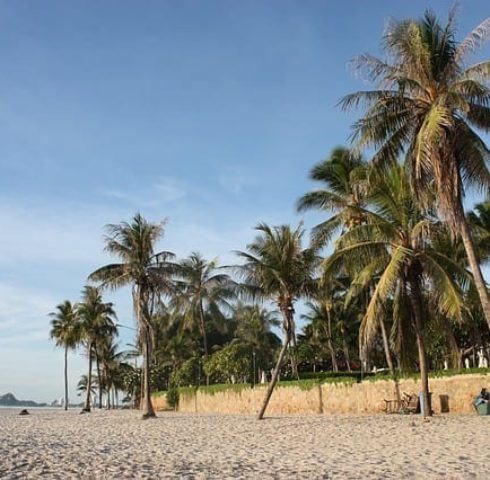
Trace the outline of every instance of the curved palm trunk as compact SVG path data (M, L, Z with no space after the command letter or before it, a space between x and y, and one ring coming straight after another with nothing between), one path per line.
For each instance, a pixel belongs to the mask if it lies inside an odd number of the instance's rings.
M395 385L395 396L397 401L400 402L401 400L400 388L393 363L391 353L390 351L388 338L385 324L384 319L380 316L379 322L382 335L383 343L385 354L387 364Z
M277 382L278 376L281 369L285 354L287 350L289 345L290 339L289 333L285 333L284 343L282 347L272 375L271 381L268 387L265 399L257 418L259 420L263 419L264 415L272 394L274 388Z
M204 359L204 363L207 361L208 357L208 348L207 337L205 327L204 311L202 303L200 300L199 305L200 326L202 337L203 337ZM206 385L209 385L209 375L206 374Z
M430 409L429 398L428 367L427 357L425 343L423 335L422 308L421 307L421 293L418 279L413 277L410 281L411 293L409 296L412 313L413 325L415 330L419 357L419 361L421 380L422 400L424 413L424 417L433 415Z
M291 319L291 333L290 344L292 344L292 352L290 352L291 366L292 376L296 378L298 380L300 379L299 375L297 355L297 341L295 331L295 327L293 321L293 319Z
M89 366L87 378L86 395L85 404L83 410L83 411L88 412L92 411L91 410L91 405L90 401L91 395L92 371L92 345L93 344L89 343L88 348Z
M344 355L347 365L348 372L351 372L351 365L350 358L349 349L346 337L345 327L344 326L342 322L341 325L341 331L342 339L343 351Z
M453 331L449 323L445 317L442 321L443 327L446 333L446 337L449 350L449 355L451 362L450 364L453 369L461 370L462 366L462 360L461 351L459 347Z
M476 252L471 232L463 213L460 213L459 218L462 219L458 222L461 236L467 256L468 262L472 271L475 285L479 295L484 315L489 328L490 330L490 296L485 284Z
M272 394L274 388L277 382L278 377L282 366L285 354L288 348L289 344L291 340L292 326L291 321L292 313L291 309L283 311L284 325L284 342L282 347L272 375L271 381L268 387L266 395L264 401L257 418L259 420L263 419L264 415Z
M143 418L156 417L155 412L151 400L150 373L150 354L149 349L150 336L149 327L145 325L144 341L143 339L144 349L143 353L144 357L144 388L143 411Z
M334 372L338 372L338 365L336 359L335 351L333 346L332 337L331 316L330 309L328 308L326 309L327 319L327 339L328 347L330 351L331 355L332 368Z
M68 348L69 347L65 346L65 355L64 372L65 392L65 404L64 406L65 412L68 408Z

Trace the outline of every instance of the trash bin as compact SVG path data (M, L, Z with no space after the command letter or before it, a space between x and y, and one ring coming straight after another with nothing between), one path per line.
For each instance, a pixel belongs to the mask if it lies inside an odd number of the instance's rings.
M490 415L490 403L482 403L478 405L476 407L479 415Z
M445 394L441 395L439 395L440 403L440 409L441 413L447 413L450 411L449 408L449 396Z
M423 416L426 415L424 407L423 396L422 392L419 392L418 396L419 398L420 412ZM429 412L432 412L431 401L432 392L429 392L428 397Z

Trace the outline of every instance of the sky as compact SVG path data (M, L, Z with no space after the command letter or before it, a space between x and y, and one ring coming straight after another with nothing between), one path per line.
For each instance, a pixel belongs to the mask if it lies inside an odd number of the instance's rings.
M389 18L419 17L428 6L445 18L454 1L324 0L181 0L177 1L75 0L66 1L0 0L0 225L0 394L11 392L20 398L49 402L63 395L63 352L49 340L49 313L66 298L77 302L88 274L111 260L103 250L104 225L130 219L138 211L151 221L168 220L165 236L159 246L182 257L196 250L208 258L218 257L223 264L236 261L232 250L244 250L254 236L253 227L259 222L312 226L324 218L318 214L296 214L295 201L314 186L308 179L309 169L328 155L334 146L347 144L355 112L347 114L335 106L344 94L369 87L347 67L353 56L366 52L379 55L383 28ZM490 14L487 0L459 1L460 38ZM134 326L128 290L104 297L115 304L120 323ZM71 401L81 401L75 394L76 382L86 370L87 359L78 351L69 356ZM133 331L123 328L120 339L121 348L132 341ZM488 45L482 53L488 58Z

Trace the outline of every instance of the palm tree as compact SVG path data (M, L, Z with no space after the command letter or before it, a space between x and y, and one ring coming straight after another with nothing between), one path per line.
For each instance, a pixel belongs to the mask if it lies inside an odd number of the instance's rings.
M175 272L175 266L170 260L174 258L174 254L168 251L154 252L155 244L164 234L164 222L158 223L150 223L138 213L133 218L130 223L126 222L108 225L105 250L120 260L120 262L107 265L96 270L89 277L90 281L101 282L101 286L116 289L126 285L131 285L134 309L139 331L139 335L143 348L144 370L143 368L144 387L143 418L156 417L151 400L150 371L150 364L152 337L151 320L155 306L160 296L174 292L172 281L172 276Z
M336 358L336 348L334 348L333 341L332 315L334 307L333 297L322 297L321 300L305 303L308 309L307 313L303 314L302 318L310 323L312 336L317 338L322 337L326 340L331 359L332 369L334 372L338 372L338 366Z
M365 203L367 179L367 165L362 158L353 151L343 147L335 147L327 159L314 166L310 173L310 179L323 184L323 188L308 192L301 197L297 204L298 211L315 210L327 211L331 213L330 217L325 221L314 227L312 233L313 241L323 246L330 240L335 232L347 229L357 225L363 221L362 209Z
M97 288L90 286L86 286L83 291L82 296L82 300L77 307L77 312L80 319L80 325L81 337L85 344L89 363L87 379L86 399L83 411L90 412L91 408L90 397L92 386L92 362L95 355L99 366L99 357L97 351L97 346L111 338L117 334L117 328L115 322L116 316L112 303L104 303L100 292ZM102 379L99 367L98 369L97 375L100 392L102 388ZM99 398L99 404L101 399Z
M78 319L76 310L70 301L66 300L56 307L56 311L49 314L52 319L51 324L50 338L55 340L56 345L64 347L65 350L64 359L65 406L64 407L66 411L68 408L68 350L76 348L80 338L80 332Z
M417 342L425 414L430 414L428 406L428 367L425 340L425 320L428 314L428 304L424 292L430 292L431 301L440 315L460 320L465 310L461 289L458 280L464 278L465 271L443 252L435 250L433 239L442 227L428 214L423 214L417 206L410 190L409 180L402 166L395 166L378 178L373 188L371 199L373 211L366 211L367 222L345 233L338 241L336 250L325 262L325 270L329 274L337 268L344 268L345 262L358 272L352 283L352 290L357 291L374 284L374 290L361 325L361 336L367 344L371 341L379 325L378 318L383 315L388 302L393 302L393 316L395 327L400 331L405 329L404 323L409 319Z
M216 260L207 261L197 252L193 252L190 256L179 263L179 280L178 284L181 294L175 298L174 306L183 314L184 325L189 328L198 325L202 338L204 353L204 364L208 358L209 352L205 321L205 312L209 313L215 319L223 318L223 310L232 310L229 302L235 295L236 285L227 274L217 273L218 265Z
M125 356L125 352L117 352L118 346L115 342L113 337L107 337L102 341L100 341L97 350L100 358L99 359L102 367L100 370L100 380L99 391L104 391L107 397L107 408L110 409L111 405L110 396L111 398L111 392L114 392L121 382L119 376L120 370L119 368L123 358ZM101 400L98 401L102 404Z
M364 210L367 205L368 198L370 167L355 150L350 150L344 147L335 147L327 159L314 166L310 173L310 179L323 184L323 188L308 192L299 199L297 206L299 212L314 209L331 212L330 218L313 228L313 241L323 246L328 242L337 231L344 232L361 224L366 220ZM380 317L379 319L386 358L391 374L395 375L386 333L384 319ZM365 294L363 300L367 305L369 291ZM327 298L319 300L326 302L325 307L331 299ZM344 340L344 352L348 352ZM338 283L337 279L331 279L333 283ZM323 312L330 314L330 308ZM332 360L335 369L336 361ZM342 334L345 339L344 330ZM363 353L359 352L361 358Z
M264 371L269 368L274 357L274 353L281 344L280 340L271 330L271 328L280 326L276 311L270 311L257 305L247 305L240 302L234 307L233 316L233 320L236 324L235 336L244 344L248 346L251 351L253 361L258 370L253 369L254 383L258 380L256 374L258 373L260 379L260 371Z
M252 244L247 245L247 252L236 252L246 262L237 269L244 278L244 284L252 296L260 297L274 301L282 314L283 322L284 340L263 405L257 419L262 419L273 391L286 352L290 343L294 341L295 336L294 315L294 304L300 298L309 294L315 289L316 283L313 278L314 271L318 260L314 248L302 249L302 237L304 232L301 226L294 230L286 225L271 227L265 224L260 224L256 229L259 233Z
M353 138L357 148L372 147L376 150L374 162L379 168L392 163L402 154L406 155L406 167L410 173L412 191L423 207L436 205L454 234L461 237L474 278L487 323L490 329L490 297L483 278L471 231L463 210L464 189L475 187L487 190L490 186L490 175L486 163L490 157L490 153L477 131L489 132L490 128L490 91L488 84L490 77L490 60L467 67L468 58L490 37L490 18L486 19L458 44L455 38L455 15L451 10L446 25L442 25L433 12L427 10L421 19L394 21L388 27L384 37L384 50L387 57L386 62L365 53L354 60L354 66L376 85L376 90L356 92L343 98L340 103L343 109L362 106L366 113L353 126ZM430 194L432 184L436 190L436 197Z

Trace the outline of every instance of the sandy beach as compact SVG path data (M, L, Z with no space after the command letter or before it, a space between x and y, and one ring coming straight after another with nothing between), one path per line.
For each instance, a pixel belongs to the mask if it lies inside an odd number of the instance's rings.
M82 416L76 411L32 410L29 416L18 416L18 410L0 410L0 479L47 478L59 479L74 478L99 479L120 478L174 478L197 479L227 478L266 479L298 478L349 479L409 478L418 479L488 479L490 460L489 436L490 417L464 416L438 416L425 423L419 417L391 416L278 416L259 422L248 416L159 413L157 420L141 421L137 411L96 411Z

